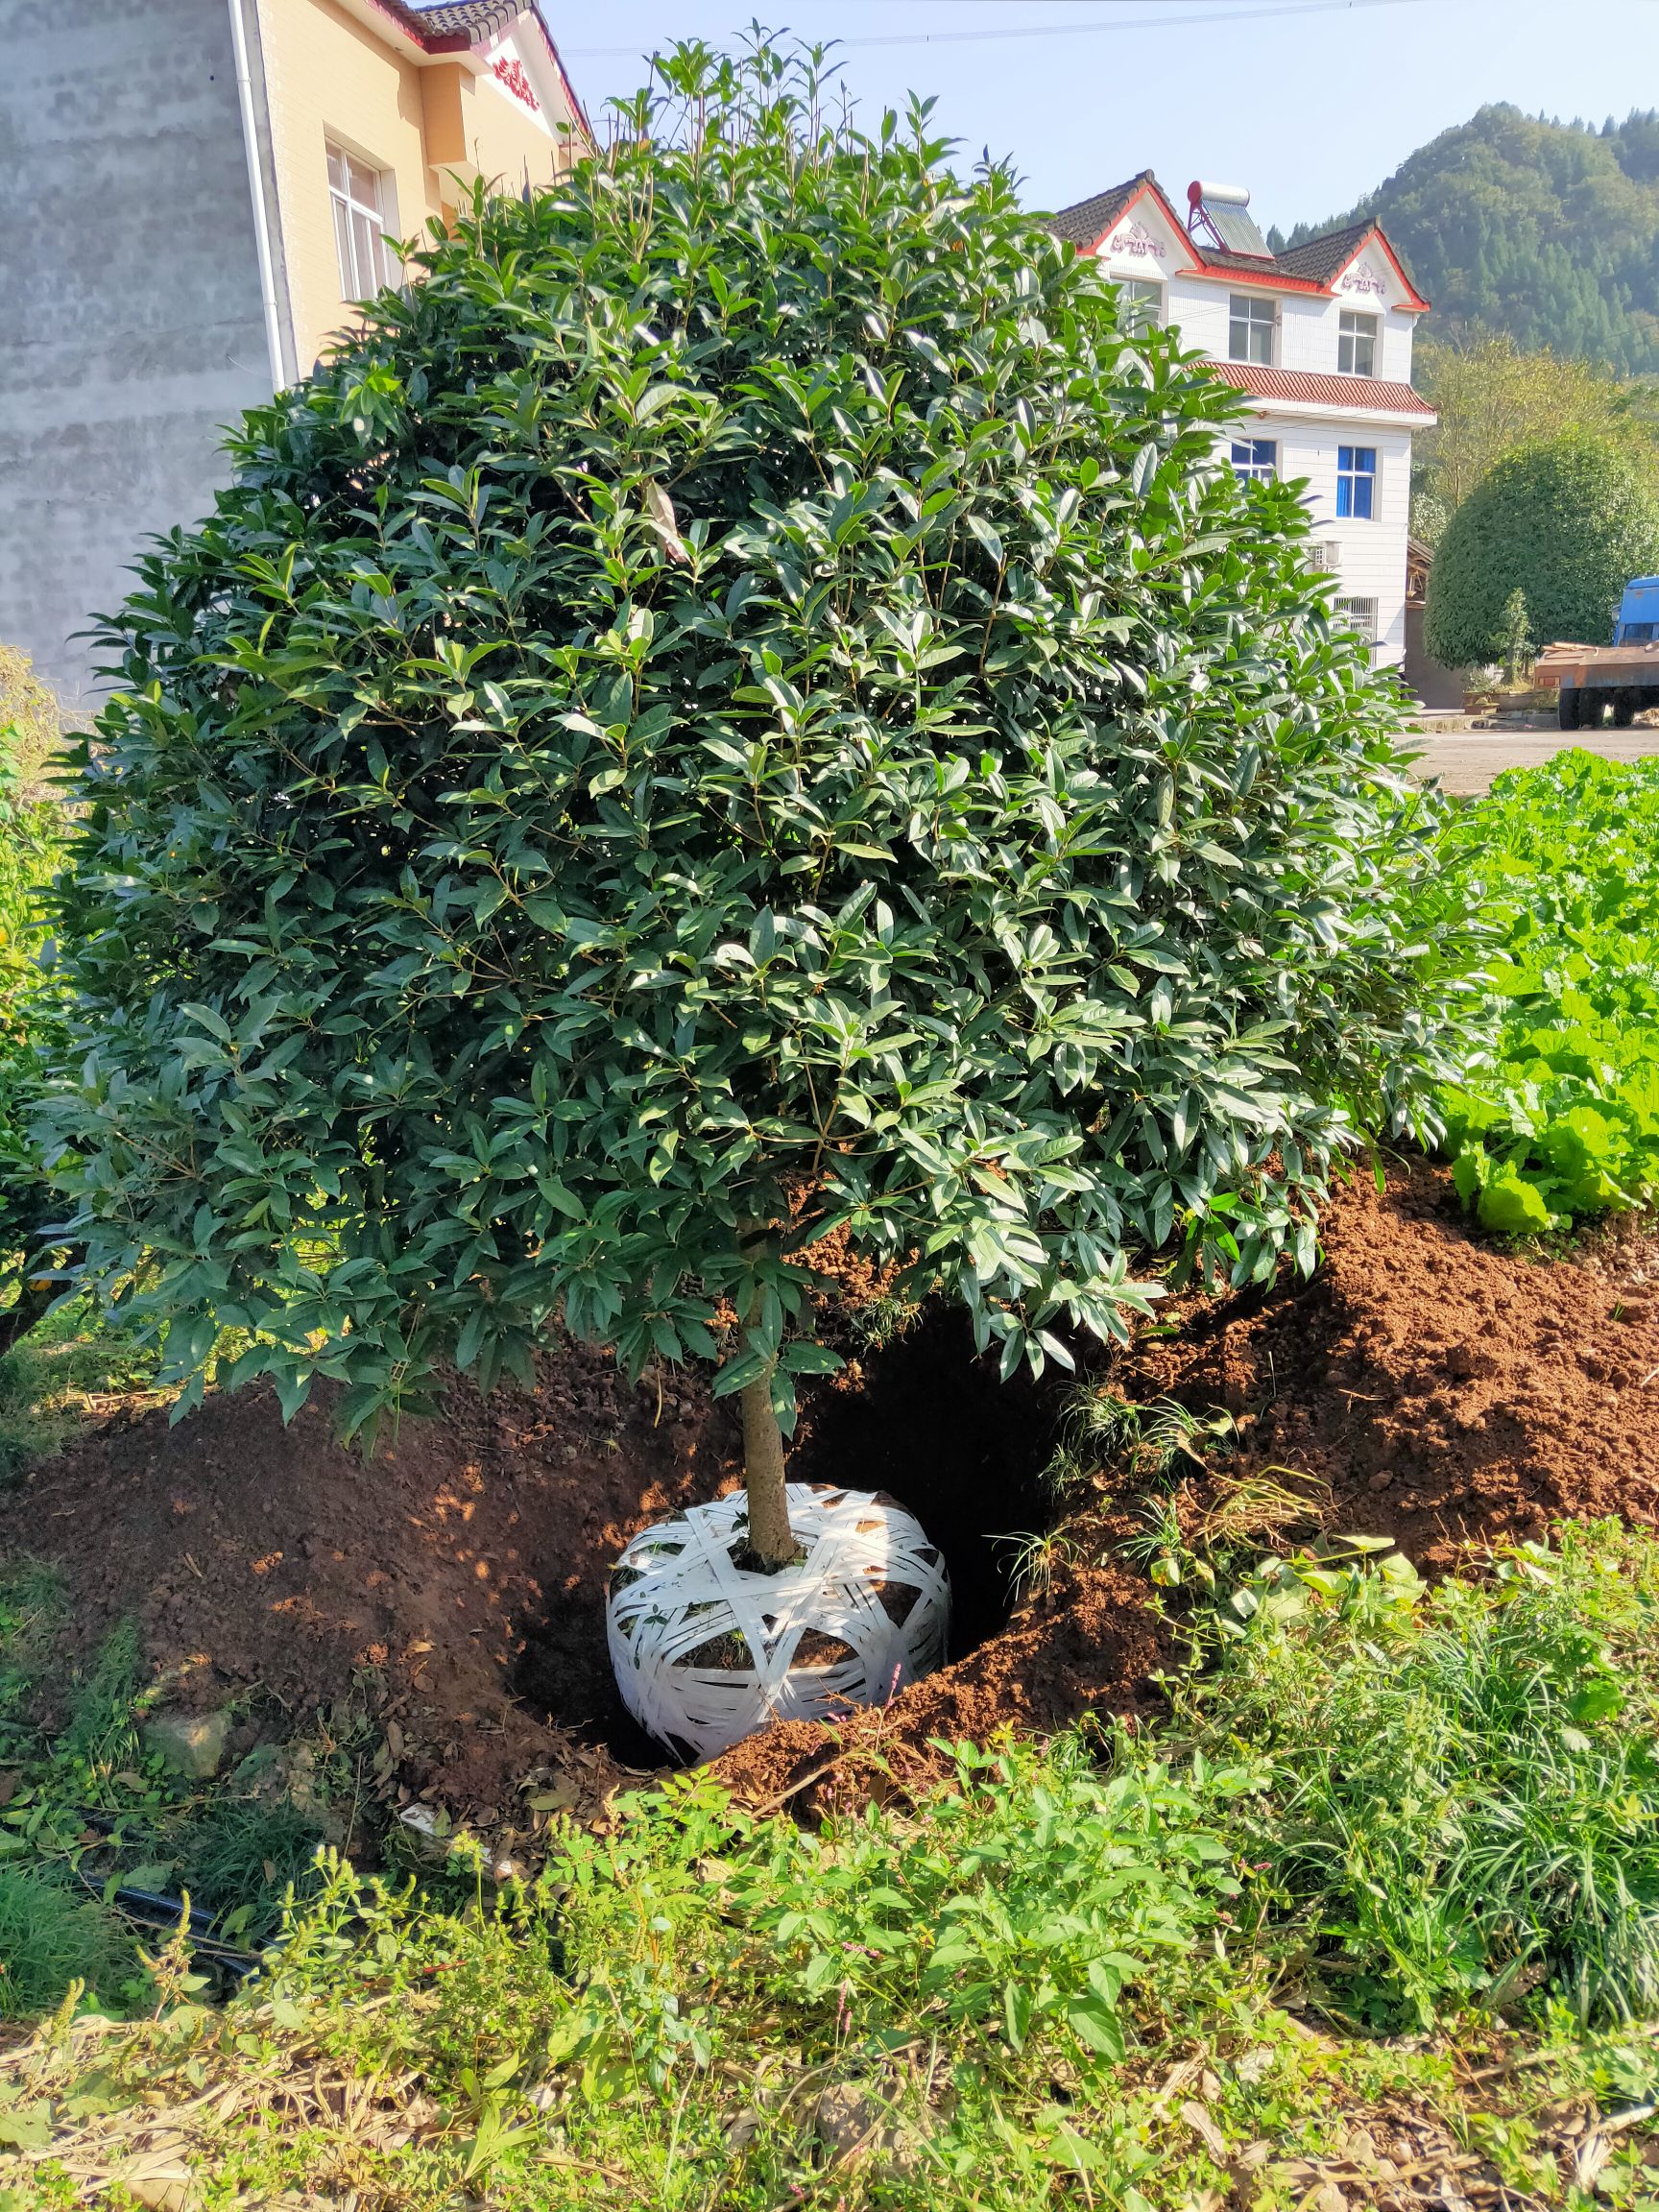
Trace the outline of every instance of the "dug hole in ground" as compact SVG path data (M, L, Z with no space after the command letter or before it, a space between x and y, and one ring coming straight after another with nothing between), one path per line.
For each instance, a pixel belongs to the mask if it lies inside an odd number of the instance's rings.
M173 1430L162 1407L114 1418L33 1472L0 1508L0 1551L58 1565L84 1657L129 1619L171 1707L235 1710L230 1755L356 1709L389 1746L364 1786L391 1806L421 1797L495 1833L529 1836L554 1807L602 1821L610 1795L663 1764L619 1700L605 1642L605 1576L631 1538L686 1504L736 1489L739 1448L731 1410L689 1373L629 1386L605 1356L567 1346L547 1358L536 1391L454 1389L442 1421L405 1424L394 1449L365 1464L335 1445L323 1403L284 1429L268 1396L223 1396ZM1659 1239L1627 1224L1598 1233L1568 1262L1500 1249L1466 1227L1444 1170L1417 1163L1342 1189L1327 1214L1319 1271L1233 1298L1181 1301L1096 1377L1124 1398L1234 1415L1237 1444L1173 1493L1185 1525L1197 1526L1216 1485L1271 1469L1306 1478L1306 1528L1392 1536L1426 1574L1449 1572L1491 1544L1541 1535L1554 1517L1610 1514L1651 1525L1659 1500ZM954 1595L950 1663L894 1700L835 1726L787 1721L726 1753L714 1770L749 1805L811 1810L926 1784L941 1770L934 1739L985 1739L1004 1724L1046 1733L1090 1711L1152 1711L1174 1647L1145 1575L1119 1549L1143 1524L1120 1469L1058 1508L1044 1482L1070 1383L1062 1376L1000 1384L956 1315L940 1310L883 1347L859 1353L808 1401L790 1478L892 1492L944 1552ZM1069 1515L1041 1577L1016 1590L1017 1539L1050 1526Z

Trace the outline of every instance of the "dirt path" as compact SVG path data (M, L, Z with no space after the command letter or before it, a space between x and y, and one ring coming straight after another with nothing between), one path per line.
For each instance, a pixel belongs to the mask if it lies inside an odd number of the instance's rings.
M1659 729L1633 729L1627 732L1563 733L1554 732L1497 731L1428 734L1414 740L1424 748L1415 772L1423 779L1437 778L1446 793L1461 796L1483 795L1499 773L1509 768L1544 765L1559 752L1576 747L1605 758L1625 761L1659 756Z

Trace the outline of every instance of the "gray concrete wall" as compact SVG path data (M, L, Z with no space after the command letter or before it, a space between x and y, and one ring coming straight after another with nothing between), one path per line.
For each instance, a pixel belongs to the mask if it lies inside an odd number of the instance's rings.
M223 424L270 395L271 376L227 0L0 0L0 639L23 647L70 706L93 692L94 648L71 635L122 599L146 535L197 520L228 472L217 449Z

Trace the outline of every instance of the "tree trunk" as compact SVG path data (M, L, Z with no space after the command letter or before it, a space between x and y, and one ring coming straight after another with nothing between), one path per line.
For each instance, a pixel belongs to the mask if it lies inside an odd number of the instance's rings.
M771 1403L771 1379L769 1374L745 1385L740 1395L748 1512L750 1564L761 1572L774 1573L795 1562L801 1551L790 1525L786 1493L783 1438Z

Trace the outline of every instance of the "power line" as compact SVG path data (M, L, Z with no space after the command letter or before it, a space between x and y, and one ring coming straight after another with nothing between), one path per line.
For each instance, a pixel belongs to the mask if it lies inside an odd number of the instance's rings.
M1226 8L1222 12L1167 14L1124 18L1103 17L1089 21L998 26L985 29L851 36L832 40L835 49L869 48L1006 40L1081 35L1099 30L1128 31L1143 28L1181 29L1274 17L1293 17L1376 8L1428 4L1426 0L1269 0L1269 4ZM644 51L638 44L594 48L564 48L567 60L640 57ZM1058 0L1060 5L1101 5L1103 0ZM1134 5L1136 0L1104 0L1104 4ZM1176 0L1176 4L1191 5L1193 0Z

